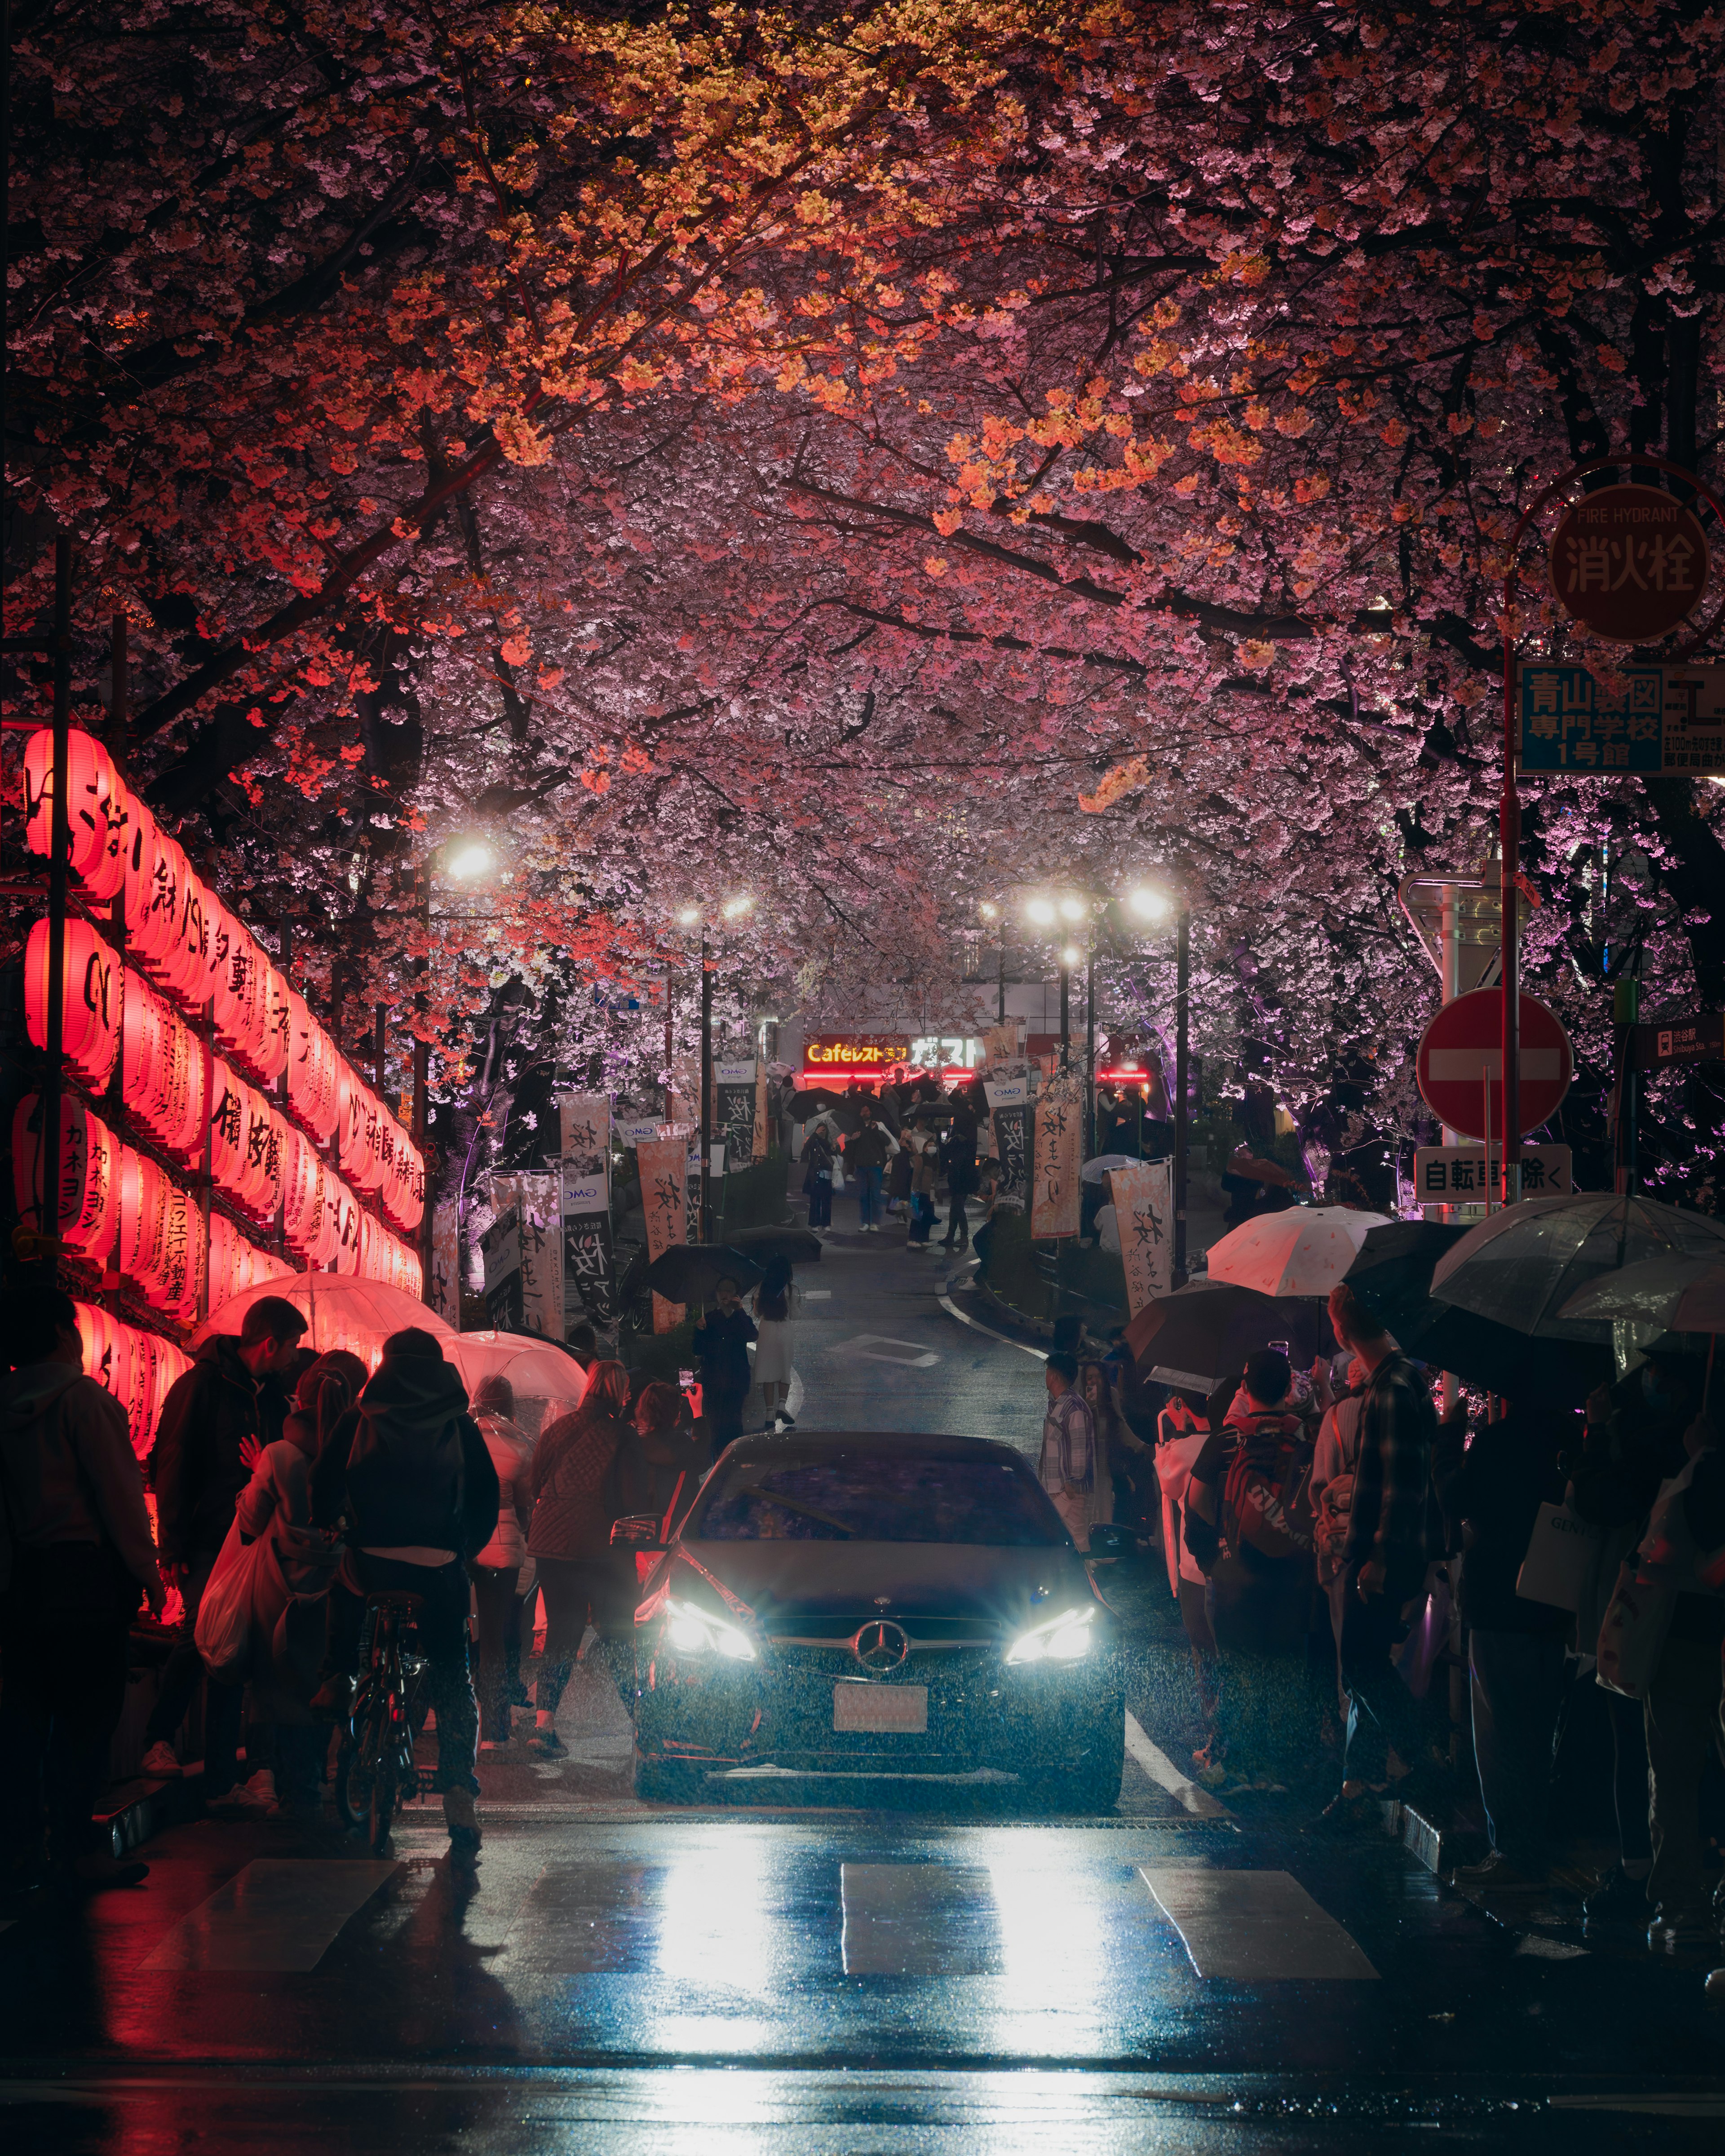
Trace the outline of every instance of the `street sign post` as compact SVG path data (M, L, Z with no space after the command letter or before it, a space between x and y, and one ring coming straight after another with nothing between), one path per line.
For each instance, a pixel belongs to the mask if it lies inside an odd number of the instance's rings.
M1519 996L1519 1086L1517 1127L1511 1131L1504 1122L1502 996L1494 989L1479 989L1446 1004L1428 1025L1420 1045L1416 1069L1419 1091L1443 1123L1462 1136L1479 1139L1517 1137L1549 1121L1566 1094L1573 1073L1573 1056L1567 1033L1549 1007L1525 993ZM1490 1131L1485 1122L1489 1096Z
M1489 1157L1484 1146L1420 1147L1415 1152L1414 1190L1421 1206L1450 1206L1488 1203L1502 1182L1502 1142L1493 1144ZM1567 1196L1574 1194L1572 1152L1566 1145L1541 1145L1522 1148L1522 1196Z
M1640 1070L1656 1070L1675 1063L1725 1058L1725 1014L1712 1011L1683 1019L1636 1026L1635 1032L1635 1067Z
M1618 670L1619 685L1608 685L1581 665L1528 661L1516 669L1520 766L1526 772L1561 772L1610 777L1632 773L1692 777L1725 776L1725 665L1628 665Z

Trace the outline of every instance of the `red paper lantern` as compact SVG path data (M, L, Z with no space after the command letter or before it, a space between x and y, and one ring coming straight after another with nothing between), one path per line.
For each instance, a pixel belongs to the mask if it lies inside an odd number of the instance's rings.
M277 1078L287 1069L290 1049L291 1025L291 995L286 979L277 968L266 964L264 971L265 1036L264 1050L255 1065L259 1076L269 1081Z
M227 973L213 1001L217 1039L250 1070L262 1070L270 1057L271 1042L267 959L248 930L230 914L227 916L229 930Z
M185 1322L198 1317L205 1277L206 1250L201 1205L191 1193L172 1183L167 1185L164 1210L164 1259L159 1306Z
M120 1030L121 970L116 955L87 922L74 918L64 922L63 936L63 1048L67 1061L92 1087L105 1085L111 1070ZM39 1048L46 1049L50 947L49 924L44 917L33 925L26 948L25 991L27 1026L30 1040Z
M78 1253L105 1262L118 1224L120 1147L107 1127L74 1096L62 1095L59 1103L61 1140L58 1192L58 1237ZM44 1131L40 1096L32 1094L21 1100L13 1122L13 1154L16 1196L21 1222L39 1229L43 1193Z
M200 1167L203 1158L206 1052L204 1045L170 1007L142 979L132 975L126 982L125 1017L125 1094L127 1106L168 1151L179 1159Z
M148 1300L165 1274L164 1242L167 1180L153 1160L126 1146L121 1148L120 1238L117 1252L117 1268Z
M122 851L122 886L128 947L141 958L147 935L153 933L158 922L155 901L162 851L162 837L151 812L139 798L131 799Z
M209 1122L210 1171L214 1183L236 1200L241 1198L244 1185L253 1094L226 1062L218 1058L213 1069Z
M336 1089L338 1057L326 1034L311 1016L302 996L290 994L290 1060L288 1065L290 1104L299 1120L320 1139L326 1141L336 1132L340 1108Z
M74 729L68 737L68 863L93 898L110 900L121 890L124 872L123 843L127 821L128 795L104 748L90 734ZM47 858L52 850L53 731L45 728L32 735L25 747L23 770L23 803L27 819L26 843L32 852Z

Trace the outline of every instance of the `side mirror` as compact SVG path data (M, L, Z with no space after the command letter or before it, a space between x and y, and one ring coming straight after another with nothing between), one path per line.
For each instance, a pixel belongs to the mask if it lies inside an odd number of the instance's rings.
M1090 1558L1111 1562L1129 1557L1136 1553L1136 1538L1132 1530L1124 1525L1115 1523L1097 1523L1091 1527L1088 1536Z
M610 1544L638 1552L662 1550L666 1547L660 1538L660 1521L655 1515L623 1516L613 1522L609 1537Z

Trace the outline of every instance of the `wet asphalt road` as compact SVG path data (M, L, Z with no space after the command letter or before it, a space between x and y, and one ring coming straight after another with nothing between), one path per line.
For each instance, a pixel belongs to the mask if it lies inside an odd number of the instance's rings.
M1391 1840L1338 1847L1297 1833L1289 1810L1202 1818L1166 1788L1193 1735L1178 1652L1142 1578L1120 1589L1147 1612L1132 1699L1140 1732L1118 1811L1106 1820L1029 1816L1015 1789L857 1790L783 1782L716 1787L698 1811L644 1807L629 1794L629 1732L619 1702L593 1666L570 1686L559 1724L570 1755L554 1767L515 1754L484 1768L486 1847L475 1872L451 1871L436 1813L410 1809L387 1862L372 1861L337 1830L197 1821L157 1838L148 1883L77 1912L28 1907L0 1930L0 2143L62 2156L191 2149L838 2151L1396 2149L1435 2131L1466 2147L1548 2151L1717 2148L1725 2116L1725 2018L1702 2005L1699 1969L1497 1920L1455 1897ZM952 1320L937 1303L937 1262L900 1253L892 1232L829 1250L798 1338L802 1426L961 1430L1034 1443L1040 1418L1040 1363Z

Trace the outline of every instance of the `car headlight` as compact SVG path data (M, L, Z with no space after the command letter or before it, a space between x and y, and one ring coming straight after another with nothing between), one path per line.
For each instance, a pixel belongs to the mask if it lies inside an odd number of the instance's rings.
M715 1651L731 1660L746 1661L756 1659L756 1650L747 1636L740 1630L691 1604L673 1598L668 1599L666 1613L666 1636L670 1645L683 1653Z
M1065 1612L1044 1621L1018 1636L1010 1645L1005 1658L1009 1665L1047 1661L1073 1662L1087 1655L1093 1643L1095 1609L1093 1606Z

